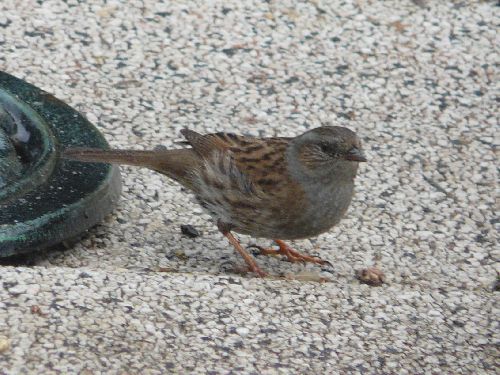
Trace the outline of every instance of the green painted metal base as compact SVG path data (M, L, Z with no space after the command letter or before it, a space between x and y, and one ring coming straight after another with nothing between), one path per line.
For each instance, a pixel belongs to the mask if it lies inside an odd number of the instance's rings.
M84 163L59 159L60 151L68 146L85 146L103 148L109 147L104 138L92 124L76 111L50 94L4 72L0 72L0 257L4 257L37 251L78 236L101 220L110 212L118 200L121 192L121 184L119 168L104 164Z

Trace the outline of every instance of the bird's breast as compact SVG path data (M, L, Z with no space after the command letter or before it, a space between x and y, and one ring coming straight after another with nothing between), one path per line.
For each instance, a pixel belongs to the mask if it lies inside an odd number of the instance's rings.
M274 204L270 201L266 206L262 206L257 210L247 213L245 219L241 216L232 218L238 232L260 237L289 240L314 237L327 231L339 222L346 212L350 203L353 193L353 183L341 185L327 186L323 185L307 190L300 204L295 204L291 201Z
M353 194L353 183L337 184L312 186L306 189L306 196L309 204L305 205L306 209L297 217L296 230L296 238L303 238L316 236L327 231L339 222L345 214L350 204Z

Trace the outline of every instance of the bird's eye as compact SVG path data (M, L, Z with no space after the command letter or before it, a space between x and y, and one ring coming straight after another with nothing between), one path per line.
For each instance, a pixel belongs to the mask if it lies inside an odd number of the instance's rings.
M328 154L335 154L335 149L334 145L327 143L322 143L321 145L320 143L320 148L323 153Z

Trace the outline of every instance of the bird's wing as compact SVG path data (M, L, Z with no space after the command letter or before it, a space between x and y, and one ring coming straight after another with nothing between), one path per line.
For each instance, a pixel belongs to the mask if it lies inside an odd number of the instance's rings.
M268 176L271 174L279 175L286 174L286 151L290 138L281 137L267 138L259 138L237 135L233 133L225 133L221 132L203 135L188 129L181 130L181 132L196 153L204 159L208 159L214 152L222 154L226 157L231 158L240 172L247 176L256 183L260 182L265 184L270 182Z
M204 166L198 171L196 184L197 195L202 205L225 222L232 225L242 233L251 233L269 237L274 233L285 233L288 227L293 228L297 220L307 208L304 189L289 175L287 164L287 149L291 138L257 138L241 136L229 133L218 133L203 135L187 130L182 132L195 151L204 161Z
M192 146L193 150L198 153L201 157L205 158L210 156L212 152L216 151L223 152L230 150L232 148L242 148L260 140L257 138L237 135L233 133L225 133L223 132L207 134L201 134L189 129L184 129L180 132L186 139L188 144Z
M237 232L273 238L294 228L298 219L307 208L304 190L289 174L287 166L287 150L290 138L259 138L245 137L224 133L203 135L188 134L190 143L194 144L193 149L203 155L204 165L199 171L195 185L200 203L217 218L234 227Z
M287 138L268 138L266 139L257 139L253 142L250 142L242 147L231 147L230 149L233 153L233 157L238 168L251 179L253 183L264 188L275 183L279 180L283 181L289 178L286 166L286 151L289 141Z

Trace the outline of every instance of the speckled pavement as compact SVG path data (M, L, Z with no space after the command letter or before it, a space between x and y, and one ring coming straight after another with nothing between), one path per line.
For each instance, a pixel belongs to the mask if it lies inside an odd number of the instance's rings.
M115 212L72 248L40 254L0 269L0 373L177 374L494 374L500 361L498 262L498 173L496 165L498 138L498 7L495 1L191 1L167 3L152 1L22 1L0 2L0 69L31 82L67 102L98 126L113 147L178 147L179 130L186 126L202 132L227 131L257 135L294 135L328 122L358 131L370 161L360 168L356 195L346 219L321 237L293 243L297 248L330 260L332 268L291 264L275 258L256 256L261 267L276 276L265 280L238 273L243 263L201 210L178 185L149 170L123 168L124 196ZM355 270L375 264L386 273L387 283L379 288L361 284L354 276ZM194 225L203 234L194 240L180 233L181 224ZM270 242L239 236L245 245ZM303 281L284 280L297 273ZM322 277L330 280L323 283L308 280Z

